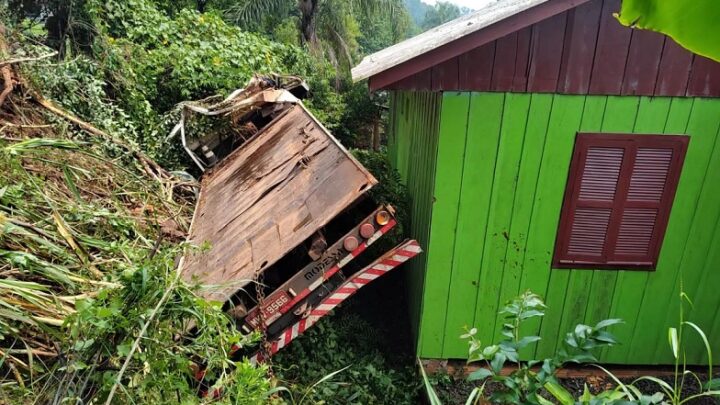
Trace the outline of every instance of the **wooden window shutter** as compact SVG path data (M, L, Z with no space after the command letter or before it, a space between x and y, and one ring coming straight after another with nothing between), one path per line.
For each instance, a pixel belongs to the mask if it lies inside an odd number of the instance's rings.
M576 140L560 221L555 250L553 265L560 268L621 268L654 269L656 265L689 140L688 136L599 134L579 133Z

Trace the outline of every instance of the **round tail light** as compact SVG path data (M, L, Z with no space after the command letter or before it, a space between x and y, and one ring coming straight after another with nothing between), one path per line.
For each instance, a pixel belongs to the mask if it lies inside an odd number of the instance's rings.
M385 225L389 222L391 218L390 214L387 211L383 210L377 213L375 219L377 223L381 226Z
M366 239L370 238L375 232L375 228L372 224L368 223L365 223L360 226L359 232L362 237Z
M351 252L355 250L359 245L358 239L357 238L353 236L348 236L343 242L343 246L346 251Z

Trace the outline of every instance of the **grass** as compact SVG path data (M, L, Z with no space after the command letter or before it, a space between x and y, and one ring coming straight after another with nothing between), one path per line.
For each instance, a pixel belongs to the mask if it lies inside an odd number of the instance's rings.
M196 363L208 365L208 378L226 387L225 402L260 401L271 387L263 369L231 362L226 350L234 344L249 344L232 326L219 304L200 299L192 286L177 281L177 261L190 246L184 240L191 221L195 195L186 182L147 172L148 163L110 139L28 101L20 94L14 94L5 102L0 118L0 403L173 403L198 401L198 387L192 377ZM189 324L198 326L190 333Z

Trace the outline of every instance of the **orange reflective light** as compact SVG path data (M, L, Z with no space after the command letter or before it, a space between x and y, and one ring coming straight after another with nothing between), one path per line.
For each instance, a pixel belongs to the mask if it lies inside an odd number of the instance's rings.
M382 226L387 224L390 220L391 218L390 214L387 211L383 210L377 213L375 219L378 224Z

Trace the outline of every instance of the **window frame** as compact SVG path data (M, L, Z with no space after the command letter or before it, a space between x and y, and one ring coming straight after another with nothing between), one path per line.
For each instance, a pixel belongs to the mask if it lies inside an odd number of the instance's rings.
M652 271L656 269L660 253L683 168L690 138L687 134L604 133L590 132L577 132L574 143L556 235L551 268L564 269L616 270L631 270ZM563 253L570 240L574 216L578 208L579 195L585 160L590 147L625 147L613 200L604 205L611 209L603 249L605 253L616 244L622 216L626 208L627 196L637 153L639 147L657 148L662 147L666 148L673 143L673 153L660 202L652 206L658 210L648 249L650 261L613 261L609 255L605 254L601 262L596 259L578 260L568 259L569 255ZM628 156L628 150L633 152ZM635 202L637 206L642 202Z

